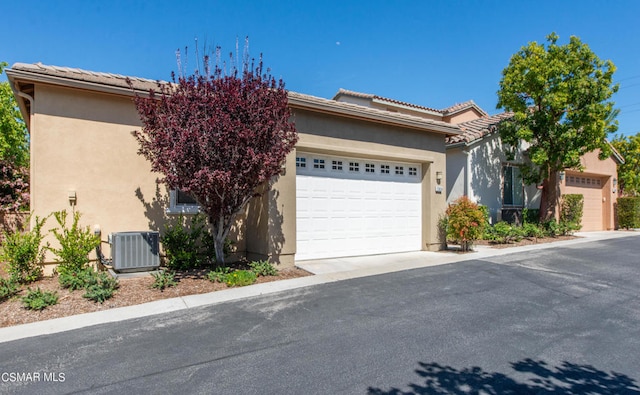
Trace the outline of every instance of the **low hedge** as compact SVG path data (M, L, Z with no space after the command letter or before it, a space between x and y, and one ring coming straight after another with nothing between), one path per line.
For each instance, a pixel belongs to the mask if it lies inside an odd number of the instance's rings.
M618 227L627 229L634 228L640 228L640 197L621 197L617 199L617 219Z

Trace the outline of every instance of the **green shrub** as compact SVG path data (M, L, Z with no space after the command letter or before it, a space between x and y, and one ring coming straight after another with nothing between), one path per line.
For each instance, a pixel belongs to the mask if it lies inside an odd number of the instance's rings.
M522 234L524 237L528 237L541 238L545 236L545 234L544 230L541 226L536 223L528 222L524 222L522 226Z
M522 233L522 228L516 225L510 224L504 221L500 221L494 225L492 233L494 240L498 242L503 244L507 244L512 242L521 240L523 236Z
M93 278L96 274L92 267L83 267L85 268L74 270L67 269L65 270L59 271L59 283L63 288L67 288L72 291L86 288L88 284L92 283L94 281Z
M90 261L89 257L89 253L99 246L100 240L98 236L93 234L89 227L83 228L79 226L79 220L82 215L78 212L73 211L73 220L70 228L68 228L66 222L68 213L65 210L52 213L60 227L52 230L60 245L59 249L49 248L57 257L59 263L58 272L62 273L66 271L75 272L86 267Z
M189 219L183 216L178 217L177 222L165 225L165 229L161 239L167 259L167 266L174 270L181 270L190 269L215 262L214 238L207 226L205 216L201 214L197 214ZM230 242L225 245L225 255L229 250Z
M225 282L229 287L238 286L245 286L253 284L257 280L257 276L253 271L245 270L235 270L226 276L226 280Z
M112 297L115 291L119 287L117 280L112 277L106 272L97 273L93 272L94 274L87 279L88 281L85 287L86 292L82 297L101 303Z
M26 295L22 299L25 308L32 310L42 310L47 307L53 305L57 304L58 300L57 292L45 292L38 288L34 290L29 288Z
M640 197L621 197L617 199L617 219L619 228L632 229L640 228Z
M36 216L32 231L17 231L4 233L4 240L0 256L2 260L8 264L8 272L14 281L20 283L28 283L38 280L42 275L42 265L44 261L46 246L40 247L43 239L42 229L47 219L47 217L41 219Z
M545 221L542 225L546 236L552 237L556 237L560 235L561 231L560 226L558 222L555 218L552 218L552 219Z
M522 213L522 218L523 224L529 223L530 224L535 224L539 225L540 223L539 214L540 216L540 210L538 209L523 208Z
M178 284L175 280L175 273L165 270L163 270L157 273L151 273L154 279L154 281L151 287L156 288L162 291L166 288L172 287Z
M0 302L5 300L9 298L17 293L19 289L18 284L14 280L10 279L2 278L0 276Z
M463 251L468 251L472 245L474 241L478 239L483 233L485 223L484 214L477 204L473 202L466 196L462 196L448 206L446 213L448 219L447 236L460 244Z
M275 276L278 274L278 270L267 260L261 261L256 261L249 263L251 270L258 276Z
M445 214L441 214L438 219L438 224L437 222L438 230L438 238L440 245L441 250L445 250L448 248L447 243L447 234L448 222L448 218Z
M491 226L490 221L490 212L488 206L482 205L478 206L482 213L484 220L485 225L483 229L483 233L482 234L481 239L486 240L494 240L493 230L493 226Z
M581 229L584 203L584 198L582 194L564 194L562 198L560 216L560 231L562 235L566 235L571 234L575 231Z
M231 269L227 267L217 267L217 268L211 271L207 274L207 278L212 282L215 282L226 283L227 276L231 273Z

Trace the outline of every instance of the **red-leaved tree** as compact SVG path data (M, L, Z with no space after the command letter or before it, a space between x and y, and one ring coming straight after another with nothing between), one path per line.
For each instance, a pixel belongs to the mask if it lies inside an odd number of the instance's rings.
M288 105L288 95L282 80L276 80L268 71L263 74L262 59L256 66L245 57L241 69L235 67L228 74L217 65L211 71L208 66L209 58L204 57L205 72L177 78L173 75L173 84L158 84L158 91L150 91L148 97L136 95L134 101L143 125L142 130L132 132L139 143L139 153L152 163L152 170L163 174L162 182L172 189L178 189L194 197L207 217L213 229L217 263L224 263L224 243L237 215L257 193L257 188L265 183L270 185L280 174L287 155L294 147L298 138Z

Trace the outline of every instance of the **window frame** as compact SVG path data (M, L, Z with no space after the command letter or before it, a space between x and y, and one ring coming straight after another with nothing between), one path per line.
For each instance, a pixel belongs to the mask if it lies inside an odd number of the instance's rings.
M178 189L172 189L169 193L169 206L166 210L166 213L172 215L177 215L181 214L186 215L194 215L200 213L200 205L196 203L195 204L189 203L178 203Z
M525 188L518 165L513 163L503 163L502 168L501 198L502 206L506 208L525 208L525 193L524 188ZM510 169L511 203L506 203L507 181L507 169ZM521 202L516 201L518 194L516 194L516 188L519 183L520 194L519 195ZM515 173L512 169L515 169L519 172ZM519 177L514 177L519 174Z

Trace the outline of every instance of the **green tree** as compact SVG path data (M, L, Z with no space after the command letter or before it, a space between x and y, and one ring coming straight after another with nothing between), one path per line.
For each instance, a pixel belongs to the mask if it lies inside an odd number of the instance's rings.
M9 83L5 81L0 83L0 160L5 160L10 162L17 167L28 167L29 163L29 143L28 132L24 121L22 118ZM6 62L0 62L0 75L8 64Z
M11 88L8 82L0 82L0 211L14 211L28 209L29 203L29 143L28 132L17 105ZM1 75L6 64L0 61L0 73Z
M604 159L612 153L606 141L607 134L617 131L617 112L610 98L618 89L618 85L611 82L616 68L610 60L603 61L584 43L577 37L571 36L568 45L557 45L558 36L553 32L547 38L547 45L531 42L511 57L509 64L502 72L497 107L514 113L512 117L501 122L498 127L502 141L513 156L516 149L527 149L528 162L521 167L525 184L543 184L540 215L541 219L546 220L555 217L559 201L557 173L566 169L581 169L580 156L600 148L600 158Z
M616 137L611 143L624 159L625 163L618 166L618 182L619 196L636 196L640 195L640 132L634 136L625 136L621 135Z

